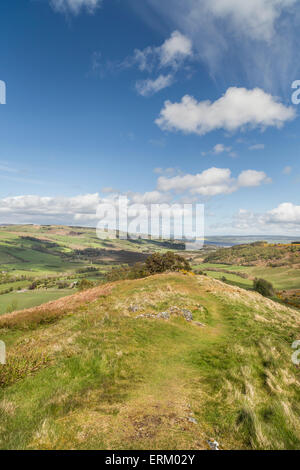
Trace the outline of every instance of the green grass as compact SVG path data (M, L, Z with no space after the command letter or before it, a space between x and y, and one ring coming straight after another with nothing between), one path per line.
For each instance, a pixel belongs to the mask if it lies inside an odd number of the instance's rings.
M175 274L158 276L136 281L123 281L105 295L99 287L99 300L90 304L86 303L46 326L42 325L26 330L22 318L19 331L17 324L11 329L0 329L0 337L7 343L8 359L6 372L0 375L0 421L0 448L8 449L205 449L209 438L216 438L223 449L300 449L299 371L291 362L291 344L298 334L300 323L300 313L271 303L254 293L246 292L231 296L236 291L230 286L225 290L209 278ZM202 328L181 318L172 317L169 321L149 319L136 319L129 309L130 304L138 305L141 312L158 312L174 305L191 310L196 320L206 324ZM197 419L197 425L188 421L191 416Z
M34 307L50 301L58 299L65 296L70 295L74 292L70 289L51 289L47 290L40 290L30 291L22 293L18 293L14 292L13 293L5 294L0 296L0 315L4 314L9 310L19 310Z

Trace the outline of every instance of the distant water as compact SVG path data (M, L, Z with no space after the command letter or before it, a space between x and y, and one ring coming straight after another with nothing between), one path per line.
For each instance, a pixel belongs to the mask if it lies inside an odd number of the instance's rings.
M231 247L236 245L253 243L257 241L265 241L269 243L290 243L298 240L300 237L289 237L279 236L275 237L269 236L265 236L246 236L240 237L236 236L236 237L232 236L224 237L216 237L216 239L209 237L205 239L205 245L212 245L222 247Z
M225 242L219 241L205 241L204 245L210 245L224 247L229 247L240 244L240 243Z

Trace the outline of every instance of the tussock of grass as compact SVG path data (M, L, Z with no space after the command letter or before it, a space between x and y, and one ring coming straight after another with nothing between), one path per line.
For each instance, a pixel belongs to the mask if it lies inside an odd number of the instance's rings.
M168 274L135 281L125 281L83 293L84 297L69 298L63 307L61 300L51 305L51 315L57 313L54 323L42 324L43 309L17 313L9 323L8 315L0 327L0 337L7 343L9 366L5 376L0 369L0 447L6 449L207 449L207 439L216 438L223 449L300 449L299 371L291 362L291 345L299 331L299 313L259 296L205 277L176 274ZM205 323L205 328L200 328L180 317L173 317L169 320L136 319L137 313L129 309L133 304L139 307L139 313L157 313L173 306L189 309L196 320ZM40 326L35 329L29 329L34 323ZM188 419L192 417L196 420L197 425Z

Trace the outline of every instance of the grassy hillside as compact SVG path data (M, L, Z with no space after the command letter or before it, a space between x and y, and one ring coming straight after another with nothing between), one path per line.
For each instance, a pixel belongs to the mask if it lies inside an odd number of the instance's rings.
M180 244L166 241L152 240L103 240L98 238L95 229L89 228L58 226L12 225L10 226L0 226L0 314L19 308L35 306L70 293L68 289L72 288L75 293L75 283L83 278L99 282L104 279L105 273L112 268L134 263L145 260L150 253L181 248ZM38 287L29 292L23 292L29 289L35 280L39 281Z
M205 258L205 262L235 265L254 266L264 266L277 267L290 265L300 265L300 243L296 245L289 244L285 245L281 244L269 244L265 242L257 242L245 245L238 245L228 248L222 248L210 254Z
M200 259L198 256L194 257L193 265L194 269L201 271L214 278L219 279L225 279L228 283L249 289L251 289L255 278L262 278L272 283L277 293L277 297L282 301L295 307L300 308L300 244L269 244L265 242L256 242L246 245L239 245L228 248L217 249Z
M7 365L0 367L0 448L8 449L206 449L208 439L216 439L224 449L300 449L300 406L299 371L291 360L291 343L299 337L300 313L255 294L204 276L165 274L138 280L109 284L29 310L0 316L0 337L8 346ZM187 321L187 310L193 315L193 321ZM155 317L161 312L170 312L166 314Z

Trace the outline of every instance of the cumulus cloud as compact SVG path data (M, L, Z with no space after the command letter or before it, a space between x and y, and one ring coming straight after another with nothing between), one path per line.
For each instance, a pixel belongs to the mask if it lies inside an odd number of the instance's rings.
M269 223L280 223L278 224L284 223L291 224L300 225L300 206L295 205L291 203L287 202L281 204L276 208L270 211L266 215L266 221Z
M280 233L282 234L300 232L300 207L290 202L286 202L280 204L275 208L263 213L256 213L244 209L240 209L237 215L233 219L232 227L236 229L241 230L247 233L251 232L264 233Z
M103 0L50 0L50 3L54 10L63 13L70 12L76 15L80 13L84 9L91 14L95 12L97 8L101 6Z
M193 97L188 95L184 96L180 102L174 104L170 101L166 101L158 119L155 122L161 129L171 131L180 131L187 134L196 133L194 134L203 135L214 130L221 129L232 132L247 127L253 128L280 127L287 121L294 119L296 115L294 108L285 106L274 97L258 88L252 90L248 90L244 88L230 87L223 96L214 102L208 100L199 102Z
M260 171L252 170L244 170L238 177L238 186L241 187L249 187L258 186L262 184L263 183L270 183L271 181L264 172Z
M152 79L140 80L136 82L136 89L139 94L143 96L148 96L152 95L165 88L168 87L173 84L174 80L174 78L172 74L167 74L169 75L161 75L157 78L153 80Z
M164 42L159 51L160 58L160 62L161 66L167 66L171 65L176 67L180 61L187 57L192 56L192 41L187 37L182 34L178 31L174 31L171 35L171 37Z
M271 181L264 172L260 172L253 170L248 170L241 172L237 179L232 177L230 169L217 168L213 167L195 175L190 174L168 178L164 176L159 177L157 188L161 191L174 191L177 193L189 192L192 194L198 194L204 196L215 196L221 194L229 194L236 191L242 187L251 187L260 185Z

